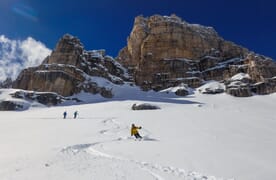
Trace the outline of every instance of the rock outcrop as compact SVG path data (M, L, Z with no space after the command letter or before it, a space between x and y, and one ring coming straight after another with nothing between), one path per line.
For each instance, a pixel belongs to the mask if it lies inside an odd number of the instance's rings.
M15 103L17 102L7 101L0 101L0 111L9 111L22 110L23 108L23 106L19 104Z
M229 41L225 41L213 28L185 22L175 15L166 16L155 15L147 18L140 16L136 17L132 31L127 41L127 46L122 49L119 53L117 60L127 67L134 78L135 83L140 86L145 90L153 89L158 91L169 87L173 87L183 83L195 88L201 86L204 82L209 80L224 81L239 73L246 73L250 75L251 79L248 87L251 95L253 84L264 82L261 86L253 88L256 93L275 92L273 85L274 80L267 80L276 76L276 64L272 59L253 53L248 50ZM230 92L228 89L229 94L237 94Z
M264 81L257 83L252 85L251 90L254 93L262 95L270 94L276 92L276 77L272 78L269 78Z
M56 105L57 105L69 99L64 98L64 97L59 95L55 93L46 92L46 93L35 92L29 91L24 91L20 90L15 92L11 94L10 94L12 98L22 99L24 100L31 101L35 101L41 104L49 106Z
M75 97L64 97L56 93L50 92L41 92L29 91L14 89L0 89L0 95L1 93L0 102L0 111L15 111L13 110L19 111L26 110L30 108L31 107L35 107L52 106L57 105L63 103L75 103L82 102L82 101Z
M147 103L141 103L143 104L140 104L136 105L138 104L133 104L131 108L133 110L156 110L161 108L159 107L158 106Z
M124 68L110 56L106 56L104 50L100 50L86 51L78 38L65 34L57 44L55 49L50 56L46 58L40 66L30 68L23 70L13 84L13 88L43 92L54 92L64 96L69 96L81 92L81 91L88 92L95 94L99 93L106 98L112 97L112 90L99 84L99 78L104 78L115 84L123 84L128 78Z

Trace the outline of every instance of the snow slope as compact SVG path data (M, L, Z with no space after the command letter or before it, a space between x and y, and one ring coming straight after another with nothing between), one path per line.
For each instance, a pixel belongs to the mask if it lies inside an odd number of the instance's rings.
M33 107L29 111L15 112L0 112L1 117L0 122L0 180L59 180L63 179L70 180L115 180L131 179L154 180L207 180L231 179L242 180L273 180L276 176L276 113L275 108L276 94L264 96L255 96L248 98L237 98L225 94L211 95L194 94L184 98L176 97L172 95L162 96L153 92L136 94L136 91L124 91L126 99L119 96L111 101L106 101L96 96L90 97L91 104L53 107L49 108ZM132 104L145 102L160 106L161 110L131 111ZM130 127L132 123L142 126L141 133L146 138L141 141L134 140L130 135ZM62 119L62 113L66 110L70 116L66 119ZM73 113L77 109L79 113L78 119L73 119ZM84 99L86 94L82 94Z

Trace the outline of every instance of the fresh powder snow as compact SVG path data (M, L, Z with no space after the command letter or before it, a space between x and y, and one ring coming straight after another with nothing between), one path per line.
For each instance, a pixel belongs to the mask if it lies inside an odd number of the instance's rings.
M243 98L232 97L226 94L208 95L202 94L197 91L186 97L178 97L171 93L141 92L137 87L126 86L122 89L114 88L115 98L107 100L97 95L92 95L84 93L75 96L82 100L86 100L88 104L81 104L77 105L66 103L56 107L30 106L30 110L13 112L1 111L0 128L0 180L59 180L63 179L70 180L121 180L125 179L142 180L234 180L273 180L276 176L276 130L276 113L275 108L276 94ZM149 103L161 108L157 110L150 110L132 111L131 106L135 103ZM132 123L142 127L140 134L144 137L143 140L136 140L130 136L130 128ZM7 91L1 91L2 100L8 95ZM62 119L64 110L68 112L67 119ZM76 110L79 114L75 120L73 115ZM214 82L211 87L215 88L220 85ZM104 81L97 79L98 83Z

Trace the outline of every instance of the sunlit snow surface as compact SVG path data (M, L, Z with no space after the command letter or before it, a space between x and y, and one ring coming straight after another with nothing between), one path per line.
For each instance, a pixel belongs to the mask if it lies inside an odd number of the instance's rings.
M130 180L176 180L180 179L191 180L209 180L228 179L245 180L276 179L276 113L275 108L276 94L261 96L255 96L247 98L237 98L225 94L213 95L204 95L197 92L189 96L180 98L168 93L140 92L135 86L119 92L113 99L107 101L97 95L93 96L82 93L78 98L87 100L92 104L74 105L68 105L48 108L35 106L26 111L16 112L0 112L0 140L1 144L0 153L0 180L59 180L63 179L70 180ZM159 106L160 110L131 111L131 106L135 103L142 103L144 102ZM143 127L140 132L145 140L139 141L130 136L130 126L133 123ZM73 114L76 109L79 113L78 119L73 119ZM69 118L63 119L62 114L66 109Z

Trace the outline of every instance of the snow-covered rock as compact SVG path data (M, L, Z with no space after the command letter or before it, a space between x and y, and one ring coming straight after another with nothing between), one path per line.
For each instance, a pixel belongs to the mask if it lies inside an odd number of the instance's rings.
M233 96L240 97L247 97L252 96L251 85L250 86L251 79L249 75L249 74L242 73L238 73L230 78L230 79L226 81L226 92L229 94Z
M183 83L181 83L181 84L175 87L172 87L165 89L159 92L172 93L173 93L177 95L178 96L186 96L193 93L193 89L188 87L188 85Z
M12 95L12 93L16 93L17 90L13 89L0 89L0 111L19 111L28 109L31 105L31 103L24 99L14 98Z
M41 92L29 91L18 89L0 89L0 111L20 111L27 110L32 107L43 107L48 106L46 107L53 106L63 104L66 102L71 102L71 104L74 104L82 102L82 100L80 100L76 97L64 97L56 93L50 92Z
M245 73L239 73L235 75L230 78L231 81L241 81L245 79L251 79L250 75Z
M225 90L225 86L224 84L217 81L210 81L206 83L202 86L197 89L200 93L207 94L214 94L223 93Z

